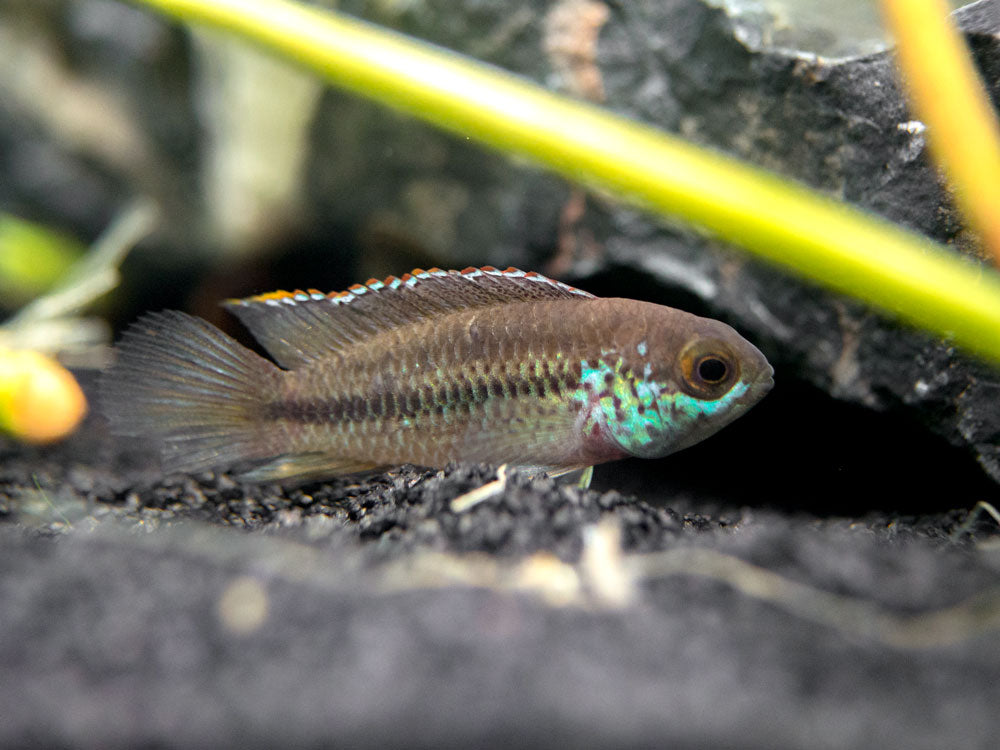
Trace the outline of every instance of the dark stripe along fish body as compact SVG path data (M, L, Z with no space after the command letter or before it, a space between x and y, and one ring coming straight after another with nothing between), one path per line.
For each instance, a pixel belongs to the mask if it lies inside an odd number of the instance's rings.
M483 267L460 271L420 270L326 295L316 291L277 292L225 302L278 364L255 354L204 321L179 312L149 313L128 329L118 347L116 364L102 378L102 404L115 432L158 442L166 470L186 472L238 466L252 469L243 476L254 481L317 478L407 463L438 467L452 461L507 463L562 472L628 456L659 457L700 441L746 411L770 390L773 371L762 354L727 325L660 305L626 299L600 298L537 274Z

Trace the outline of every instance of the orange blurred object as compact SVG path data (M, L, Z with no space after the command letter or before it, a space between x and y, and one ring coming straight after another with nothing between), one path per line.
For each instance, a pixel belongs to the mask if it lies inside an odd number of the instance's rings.
M54 359L38 352L26 350L10 350L0 348L0 428L22 441L34 443L47 443L67 437L79 424L87 412L87 401L79 385L71 373Z

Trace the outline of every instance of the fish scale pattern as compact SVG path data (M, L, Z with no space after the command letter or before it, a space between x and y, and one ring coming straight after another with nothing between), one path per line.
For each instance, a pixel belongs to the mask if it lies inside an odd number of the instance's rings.
M541 458L579 462L585 458L582 444L572 430L580 406L565 396L580 387L581 361L565 348L567 332L554 323L564 316L580 319L572 299L545 303L513 303L482 321L480 312L460 311L408 329L391 329L342 360L336 369L320 362L291 374L285 395L271 404L267 412L282 421L286 442L305 452L338 443L340 451L371 457L378 463L392 463L401 446L420 440L421 448L410 447L411 462L434 465L451 460L486 460L498 442L508 441L520 462ZM530 345L510 335L515 330L531 339ZM562 313L548 309L554 304Z

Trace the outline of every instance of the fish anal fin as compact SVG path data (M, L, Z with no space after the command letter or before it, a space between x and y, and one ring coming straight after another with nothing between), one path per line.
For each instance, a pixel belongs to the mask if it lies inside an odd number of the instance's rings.
M240 319L258 341L282 367L293 369L316 359L328 356L377 333L454 311L520 301L572 298L593 298L591 294L539 274L511 268L500 270L487 266L480 268L469 267L463 270L417 269L400 277L391 276L382 281L371 279L341 292L323 294L315 290L279 291L225 302L224 306Z
M353 474L370 473L385 468L375 464L338 457L331 454L319 452L286 454L236 475L239 480L252 483L274 482L279 483L300 483Z

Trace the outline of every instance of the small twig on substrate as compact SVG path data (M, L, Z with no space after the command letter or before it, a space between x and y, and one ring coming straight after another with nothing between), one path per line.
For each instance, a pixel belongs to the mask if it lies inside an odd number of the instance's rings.
M450 504L450 508L453 513L462 513L490 498L502 493L506 489L507 473L507 464L503 464L498 467L496 479L453 499Z
M1000 512L990 503L983 501L979 501L967 515L963 523L954 530L950 536L951 541L957 541L967 534L971 534L975 524L984 513L992 517L999 527L1000 525Z
M869 638L900 649L918 649L948 646L1000 629L1000 586L985 590L955 605L915 615L897 614L876 603L853 597L830 593L787 578L733 556L703 548L680 548L667 551L628 557L627 563L639 578L648 579L679 575L701 576L725 582L747 596L772 603L793 615L830 627L847 635Z
M72 528L73 524L61 509L56 506L46 492L42 489L36 473L32 473L32 480L36 490L42 498L55 514L61 517L67 528Z

